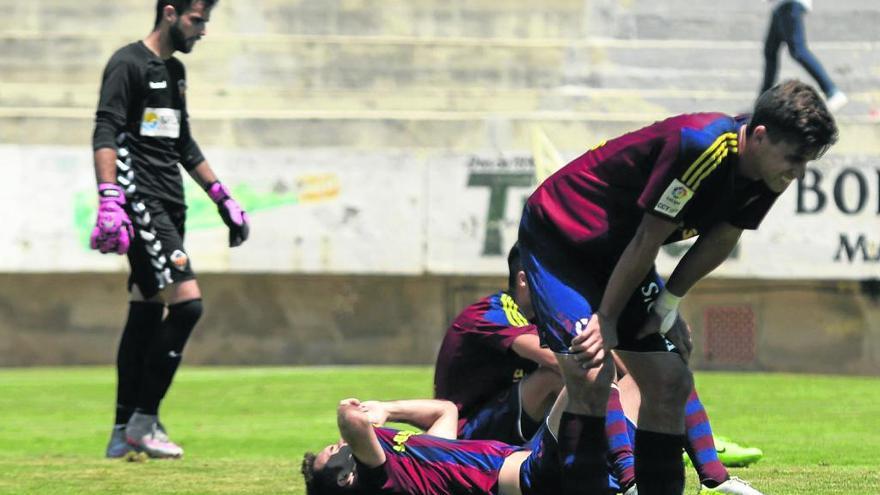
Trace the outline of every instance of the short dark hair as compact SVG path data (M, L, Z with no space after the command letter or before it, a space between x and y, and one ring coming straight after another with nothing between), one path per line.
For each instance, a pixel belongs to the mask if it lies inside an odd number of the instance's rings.
M180 15L188 11L197 0L158 0L156 6L156 15L154 23L154 28L159 25L163 16L164 7L169 5L174 7L179 16ZM203 2L206 9L212 8L220 0L200 0Z
M773 142L783 140L798 143L804 149L815 153L818 158L838 140L838 130L834 118L817 91L809 85L796 80L788 80L769 89L758 97L751 120L747 128L747 134L751 135L757 126L764 125L767 129L768 135Z
M518 242L516 242L510 249L507 260L509 272L508 285L508 290L509 294L513 295L517 281L517 275L519 271L522 271L521 257Z
M327 469L315 470L314 465L317 456L312 452L306 452L303 457L303 461L301 467L301 472L305 481L307 495L325 495L348 494L356 494L360 491L352 487L343 487L339 486L337 480L338 470L331 470Z

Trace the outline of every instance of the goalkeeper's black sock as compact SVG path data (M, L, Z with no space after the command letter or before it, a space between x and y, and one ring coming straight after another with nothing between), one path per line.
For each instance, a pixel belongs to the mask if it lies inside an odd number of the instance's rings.
M147 355L144 371L143 383L137 404L137 412L153 415L158 414L159 404L164 397L171 384L175 373L180 363L184 347L203 310L201 299L196 299L173 304L168 306L168 315L162 323Z
M115 418L115 425L126 424L134 411L138 398L145 358L150 337L156 333L161 323L165 304L156 302L132 301L129 305L128 317L121 337L117 354L117 400Z
M682 495L685 485L685 475L682 454L685 439L685 435L674 435L636 429L634 454L635 460L635 478L639 493L643 495Z

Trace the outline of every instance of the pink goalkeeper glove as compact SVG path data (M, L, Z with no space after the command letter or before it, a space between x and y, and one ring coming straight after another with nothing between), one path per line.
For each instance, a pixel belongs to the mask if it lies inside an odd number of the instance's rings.
M92 249L96 249L103 253L114 252L118 254L124 254L128 251L134 234L131 221L123 208L126 201L123 189L115 184L103 183L98 185L99 199L99 205L96 224L90 238L90 245Z
M229 229L229 246L234 247L238 246L244 242L248 237L249 233L249 224L247 214L231 196L229 189L224 185L219 182L214 182L208 187L207 192L209 196L217 205L222 219Z

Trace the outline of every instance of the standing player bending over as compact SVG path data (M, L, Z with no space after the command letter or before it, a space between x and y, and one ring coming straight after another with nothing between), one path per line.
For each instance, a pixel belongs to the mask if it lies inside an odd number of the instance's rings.
M734 117L718 113L679 115L604 143L575 159L541 184L526 202L518 237L542 339L557 355L565 382L574 398L571 380L584 380L586 410L571 427L580 427L587 438L602 435L609 392L615 373L610 350L615 348L639 387L642 397L635 443L635 479L641 495L683 493L684 473L681 452L685 437L685 405L694 384L687 362L691 346L685 323L678 316L677 305L688 290L727 258L745 229L756 229L777 198L795 179L804 175L807 161L817 159L836 140L838 128L816 90L796 80L772 87L758 98L752 117ZM653 266L662 244L699 236L664 285ZM579 467L587 481L579 489L598 491L607 482L605 470L596 462ZM592 442L587 447L573 446L589 460L604 453L605 446Z
M104 71L93 139L94 161L100 202L97 223L91 237L91 247L105 253L127 254L131 270L128 282L130 297L129 313L118 350L117 365L118 379L115 423L106 452L107 457L123 457L132 447L154 457L181 457L184 451L169 439L158 417L159 404L170 386L186 342L202 312L201 294L183 242L186 211L179 162L214 201L230 231L229 246L239 246L248 236L248 216L230 196L228 188L219 182L191 135L185 101L186 83L183 63L172 56L176 50L187 54L204 34L215 0L158 0L154 29L145 39L122 47L111 57Z

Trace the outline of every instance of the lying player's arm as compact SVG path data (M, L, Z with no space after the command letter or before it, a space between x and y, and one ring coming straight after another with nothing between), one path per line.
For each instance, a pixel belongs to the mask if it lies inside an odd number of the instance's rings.
M743 230L728 223L722 223L705 234L701 234L696 242L677 265L667 282L666 289L673 294L680 297L685 295L693 285L716 268L728 257L735 247L741 235Z
M378 467L385 463L386 458L370 421L363 409L358 399L350 398L340 402L337 411L337 421L339 430L343 439L351 447L353 455L362 463L370 467Z
M383 402L373 401L364 402L362 406L373 423L380 426L387 421L406 423L417 427L432 435L444 438L455 439L457 435L458 421L458 410L454 403L445 400L425 399L388 401Z
M676 229L676 224L651 214L645 214L634 236L619 259L613 271L604 293L599 309L599 313L612 322L616 322L627 302L653 265L663 243Z
M541 347L539 337L534 334L524 334L515 338L510 348L518 355L524 358L532 361L543 367L550 368L558 373L560 372L557 360L554 354L550 349Z

